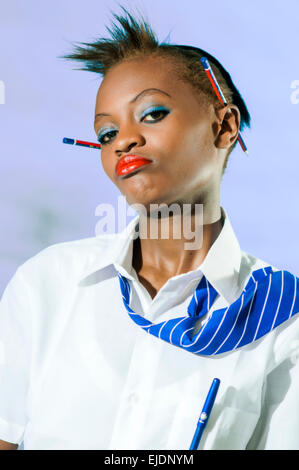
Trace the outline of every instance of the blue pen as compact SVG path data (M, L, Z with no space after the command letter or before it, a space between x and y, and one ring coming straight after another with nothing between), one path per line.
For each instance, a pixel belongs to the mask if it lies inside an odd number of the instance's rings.
M220 383L220 381L218 378L214 378L207 396L201 413L198 421L196 430L194 434L192 442L189 450L195 450L197 449L204 430L207 423L213 407Z

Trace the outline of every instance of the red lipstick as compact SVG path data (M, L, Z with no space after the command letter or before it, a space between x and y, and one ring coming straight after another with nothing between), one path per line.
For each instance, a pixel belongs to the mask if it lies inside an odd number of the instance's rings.
M116 166L115 170L118 176L120 176L128 174L140 167L151 163L152 161L146 158L136 155L130 154L132 155L127 155L121 158L118 162Z

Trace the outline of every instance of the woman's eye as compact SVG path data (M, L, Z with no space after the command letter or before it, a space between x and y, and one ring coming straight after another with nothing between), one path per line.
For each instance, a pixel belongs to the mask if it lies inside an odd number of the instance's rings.
M110 135L108 134L114 134L112 133L117 131L110 131L108 132L107 132L101 136L99 136L97 140L98 140L101 145L105 145L105 144L109 143L110 139L107 141L108 140L103 140L108 136Z
M160 121L162 118L170 112L166 109L156 109L147 113L143 116L141 120L143 120L147 117L150 116L154 116L154 119L148 119L144 122L153 122ZM109 136L109 134L111 138L111 134L118 131L113 130L105 133L104 134L99 136L98 139L97 139L102 146L109 143L111 139ZM108 141L107 139L108 136Z
M148 116L153 115L157 117L155 118L154 121L161 120L165 115L169 113L169 111L165 109L159 109L151 111L149 113L145 114L144 118ZM160 115L160 119L159 117ZM151 119L150 120L151 122Z

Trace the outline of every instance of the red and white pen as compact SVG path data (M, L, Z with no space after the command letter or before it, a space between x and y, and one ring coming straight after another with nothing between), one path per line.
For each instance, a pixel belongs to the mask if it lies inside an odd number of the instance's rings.
M76 145L93 148L100 149L101 149L101 144L95 143L79 140L63 137L63 143L74 145Z
M227 102L222 91L218 82L208 61L206 57L202 57L200 60L205 70L213 88L219 100L223 105L227 105ZM237 138L240 144L243 151L248 155L248 151L240 132L238 134L238 138Z

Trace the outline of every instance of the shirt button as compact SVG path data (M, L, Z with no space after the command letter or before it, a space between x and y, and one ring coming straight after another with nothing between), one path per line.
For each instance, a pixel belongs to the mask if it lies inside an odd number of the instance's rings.
M138 401L138 395L135 393L130 393L128 396L128 402L133 405L137 403Z

